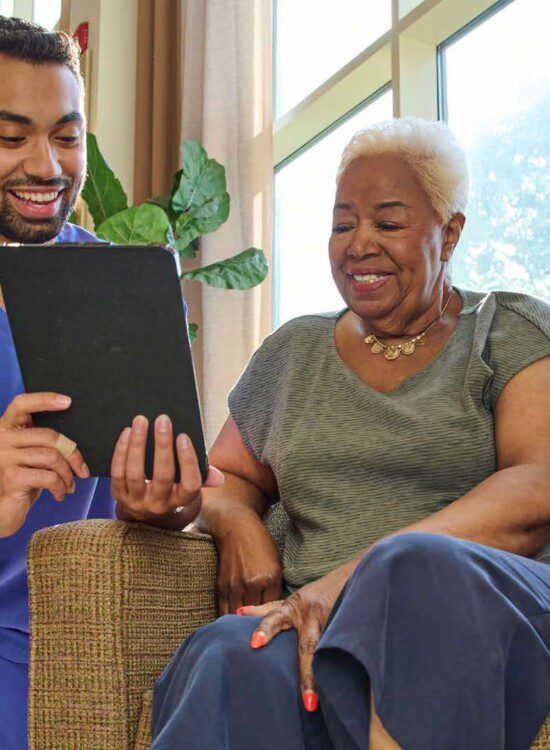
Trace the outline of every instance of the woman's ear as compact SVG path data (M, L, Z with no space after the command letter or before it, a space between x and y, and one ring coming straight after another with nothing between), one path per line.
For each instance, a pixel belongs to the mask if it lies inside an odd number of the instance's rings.
M443 243L441 256L441 260L446 262L450 261L454 249L460 238L466 220L464 215L462 213L454 214L443 229Z

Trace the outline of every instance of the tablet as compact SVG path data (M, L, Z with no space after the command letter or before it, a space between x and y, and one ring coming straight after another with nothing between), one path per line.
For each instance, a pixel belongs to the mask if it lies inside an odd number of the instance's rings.
M90 468L92 476L109 477L113 450L122 430L139 414L146 415L150 424L146 453L146 477L152 478L154 443L152 425L158 414L168 414L173 422L174 437L183 432L188 434L195 447L203 480L207 473L207 460L199 404L180 284L174 256L169 250L155 246L126 246L81 243L75 244L0 246L0 282L26 392L52 391L71 396L72 404L66 412L35 414L32 422L37 426L54 428L76 442ZM179 481L179 467L175 452L176 481Z

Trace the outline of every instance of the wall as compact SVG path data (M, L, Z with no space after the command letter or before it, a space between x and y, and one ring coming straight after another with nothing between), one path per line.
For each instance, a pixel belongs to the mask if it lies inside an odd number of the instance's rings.
M91 52L91 80L88 93L91 105L89 129L96 134L102 151L115 173L121 180L131 203L133 199L134 148L135 136L135 105L138 1L132 0L67 0L64 15L65 30L72 33L81 22L88 21L90 25L89 48Z

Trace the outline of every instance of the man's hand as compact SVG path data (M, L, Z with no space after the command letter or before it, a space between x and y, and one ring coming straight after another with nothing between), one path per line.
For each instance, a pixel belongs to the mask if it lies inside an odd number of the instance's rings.
M70 406L71 398L54 393L42 392L17 395L0 418L0 537L10 536L21 528L29 511L43 489L48 489L56 501L62 501L67 493L75 492L74 475L84 478L89 477L89 471L78 448L66 460L55 447L60 434L55 430L32 427L32 413L65 410Z
M134 417L132 428L128 427L122 432L114 451L111 467L111 495L118 503L117 515L124 520L139 521L168 528L182 528L192 521L200 511L202 479L195 450L188 436L181 434L176 438L177 456L180 468L180 483L174 484L175 474L172 425L168 416L162 415L155 420L155 437L153 479L149 482L145 476L145 453L149 421L143 416ZM217 487L224 483L223 473L211 466L204 486ZM182 507L182 512L174 512Z

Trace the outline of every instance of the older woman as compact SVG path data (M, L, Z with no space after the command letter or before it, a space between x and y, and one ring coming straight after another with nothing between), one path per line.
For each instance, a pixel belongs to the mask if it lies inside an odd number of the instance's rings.
M528 749L550 709L550 566L541 561L550 538L550 308L536 298L509 292L478 293L452 287L450 262L465 222L467 173L463 154L444 124L408 119L386 122L359 132L346 147L339 172L329 253L334 280L347 306L342 313L302 316L279 328L257 351L229 398L230 415L211 452L211 461L225 472L226 488L205 490L200 525L215 536L221 559L222 612L236 612L196 632L182 646L156 685L152 750L351 748L405 748L411 750ZM281 566L286 598L282 598L279 557L262 519L269 504L279 498L290 519ZM303 284L316 283L314 268Z

